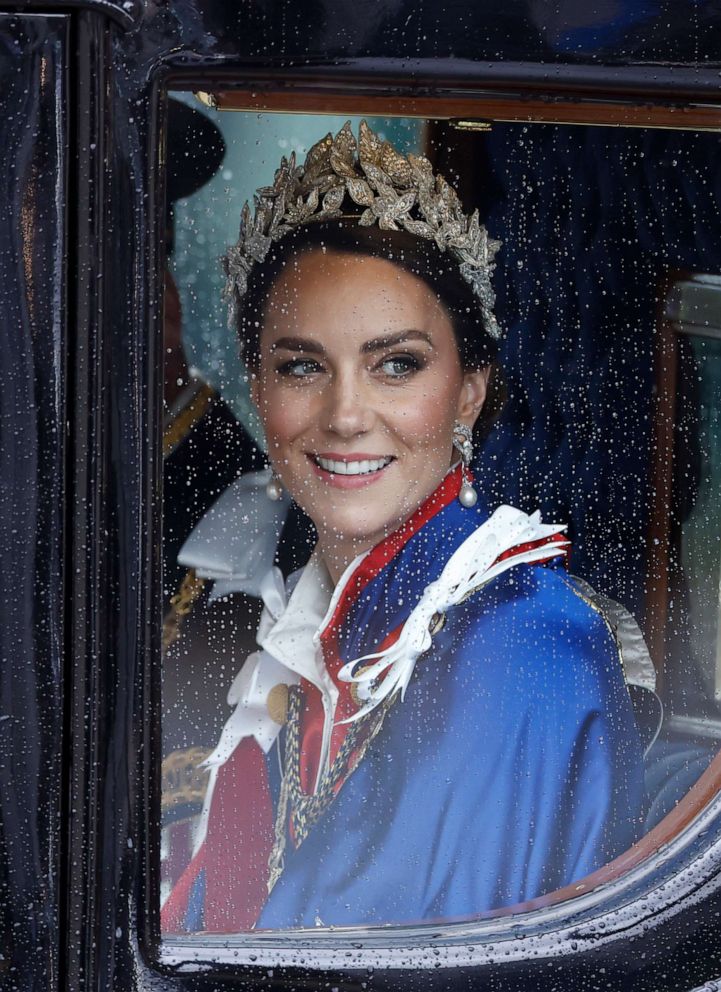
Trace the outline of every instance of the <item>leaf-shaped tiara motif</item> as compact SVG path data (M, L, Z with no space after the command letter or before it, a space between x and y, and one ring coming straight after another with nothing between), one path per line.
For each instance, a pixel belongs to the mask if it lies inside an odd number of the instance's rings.
M454 190L441 175L435 176L428 158L411 154L404 156L370 129L363 119L356 142L349 120L334 137L329 133L310 148L303 165L297 165L295 154L282 158L272 186L259 188L254 196L254 214L246 201L241 213L238 243L229 248L223 262L227 281L225 291L230 307L232 321L237 317L253 266L264 261L272 244L303 224L341 218L346 193L362 210L357 221L362 227L376 224L383 230L402 230L435 243L441 252L448 252L459 264L460 272L478 298L484 325L490 336L498 340L501 333L493 312L495 297L491 283L495 254L502 243L489 237L486 228L480 224L477 210L467 217Z

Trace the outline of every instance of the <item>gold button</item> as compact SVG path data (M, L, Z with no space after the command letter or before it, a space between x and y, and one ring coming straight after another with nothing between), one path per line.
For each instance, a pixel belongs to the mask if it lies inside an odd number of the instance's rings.
M283 683L279 683L270 690L267 699L267 707L269 714L273 721L282 726L287 722L288 702L288 686Z
M429 631L432 636L439 632L445 624L445 614L441 613L435 613L431 619L429 626Z

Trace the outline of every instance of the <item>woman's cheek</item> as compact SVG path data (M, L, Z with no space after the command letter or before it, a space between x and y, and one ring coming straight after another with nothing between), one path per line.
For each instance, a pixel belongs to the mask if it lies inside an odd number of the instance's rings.
M448 406L446 396L439 392L426 390L414 397L412 402L405 403L396 420L398 431L403 435L407 445L426 449L440 447L446 448L450 440L455 409Z
M268 442L282 447L302 432L307 415L302 397L298 396L295 390L293 395L288 395L290 391L277 388L267 392L264 396L260 408L260 413Z

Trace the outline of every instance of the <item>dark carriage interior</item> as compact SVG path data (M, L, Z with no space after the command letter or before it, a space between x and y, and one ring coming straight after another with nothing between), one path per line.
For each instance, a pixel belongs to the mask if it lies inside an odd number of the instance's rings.
M498 317L505 332L502 357L510 399L476 461L476 472L492 502L542 510L544 519L568 522L572 545L571 571L633 612L644 631L656 669L664 714L662 729L647 755L648 831L672 811L713 759L721 735L716 654L721 547L711 508L721 483L713 426L719 410L718 337L721 317L721 252L717 237L721 192L715 167L716 135L693 131L506 123L468 132L447 121L429 121L406 134L458 188L467 210L477 207L492 234L504 241L495 278ZM255 421L223 361L233 364L235 345L222 328L208 326L209 293L220 293L218 277L208 264L205 235L219 236L215 257L233 235L219 186L204 209L218 214L201 233L185 192L175 194L173 169L183 170L184 157L203 161L205 119L196 110L169 132L169 196L179 249L169 266L181 288L186 349L215 390L197 400L191 418L177 420L176 379L168 380L165 477L165 606L185 575L176 554L196 521L238 474L263 465ZM259 604L235 599L225 614L217 611L214 629L199 629L192 614L182 619L182 637L169 639L164 672L164 813L177 838L166 869L174 877L185 859L191 822L202 801L205 780L190 768L212 748L227 714L224 695L235 671L252 648ZM305 561L313 534L299 510L291 513L279 549L285 573ZM227 200L244 140L236 114L205 110L223 131L230 153L221 168ZM313 140L326 129L322 115L287 129ZM171 355L176 331L168 323L166 310L166 351ZM704 283L702 314L696 286ZM208 180L199 163L197 185Z

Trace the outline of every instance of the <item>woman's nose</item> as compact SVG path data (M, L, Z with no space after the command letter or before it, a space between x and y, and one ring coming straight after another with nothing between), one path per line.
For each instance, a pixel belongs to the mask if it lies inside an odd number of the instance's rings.
M366 391L358 380L349 376L336 376L329 385L328 390L326 407L324 412L325 426L327 430L342 437L352 437L367 432L372 425L374 414Z

